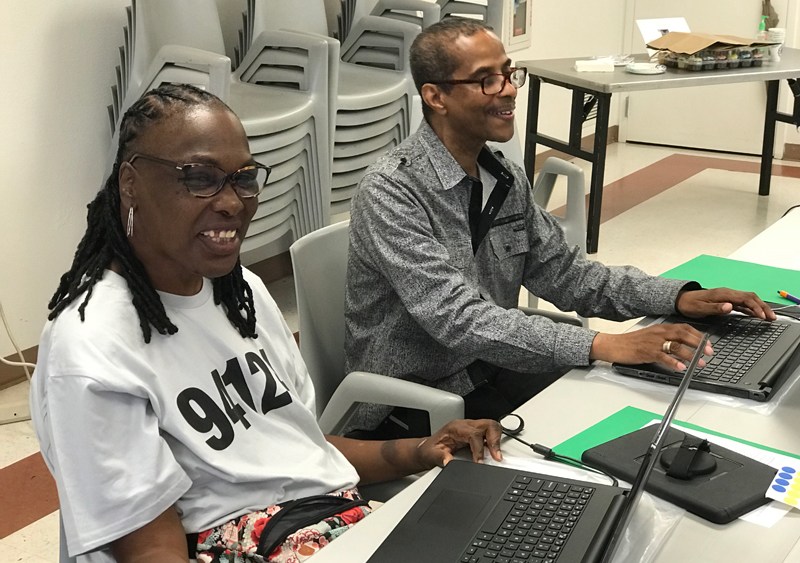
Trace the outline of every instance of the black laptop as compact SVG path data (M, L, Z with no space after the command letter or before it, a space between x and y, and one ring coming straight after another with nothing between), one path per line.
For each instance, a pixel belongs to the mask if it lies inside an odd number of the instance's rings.
M643 452L641 467L630 490L608 485L458 460L452 461L442 470L369 560L370 563L546 563L607 562L611 560L654 466L675 412L702 355L702 344L697 350L647 450Z
M769 400L788 379L800 364L800 323L778 320L770 322L742 315L734 314L700 319L690 319L675 315L658 318L655 323L687 323L710 335L710 341L715 353L708 360L708 365L698 369L691 383L692 388L764 402ZM682 380L683 373L672 371L657 364L644 364L630 365L613 363L613 368L622 375L676 385Z

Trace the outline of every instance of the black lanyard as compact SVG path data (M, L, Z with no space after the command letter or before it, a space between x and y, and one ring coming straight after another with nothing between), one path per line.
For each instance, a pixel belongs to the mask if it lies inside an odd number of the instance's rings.
M482 183L477 179L471 179L471 191L468 215L472 242L473 254L477 253L478 248L490 229L503 204L514 181L513 177L485 147L479 155L478 163L485 168L496 178L497 182L488 199L486 206L481 210L483 191Z

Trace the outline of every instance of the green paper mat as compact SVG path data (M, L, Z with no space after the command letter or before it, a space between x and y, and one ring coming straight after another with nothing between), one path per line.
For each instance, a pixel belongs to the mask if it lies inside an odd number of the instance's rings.
M694 280L706 288L724 287L755 292L763 301L791 305L792 303L778 295L777 290L783 290L795 295L800 295L800 271L762 265L708 255L701 255L663 273L662 277L684 280Z
M660 419L662 415L629 406L622 409L553 448L556 453L579 459L585 450L639 429L649 422L655 419ZM720 437L728 438L760 449L800 459L800 455L784 451L741 439L686 422L673 421L682 426Z

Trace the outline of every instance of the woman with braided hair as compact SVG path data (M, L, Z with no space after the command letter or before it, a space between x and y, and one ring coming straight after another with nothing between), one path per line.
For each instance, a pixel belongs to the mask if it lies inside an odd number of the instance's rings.
M44 458L56 480L68 551L81 562L136 561L233 561L236 556L255 561L295 561L314 552L368 512L359 500L356 483L392 479L448 462L457 449L469 447L476 462L482 458L485 444L499 460L499 427L492 421L453 421L425 440L361 441L323 434L315 422L314 390L292 335L260 279L240 265L239 250L270 169L253 160L242 125L233 112L215 96L188 85L164 85L143 95L123 116L115 162L109 178L88 209L87 230L50 303L50 319L43 331L31 394L32 416ZM344 502L342 512L327 514L318 524L283 537L261 536L266 521L292 501L317 496ZM317 502L292 504L317 510Z
M134 295L133 303L137 311L145 343L151 339L151 324L159 334L172 334L178 330L168 318L155 290L147 279L147 273L131 247L140 244L134 230L135 206L133 201L122 206L120 192L119 177L121 166L131 164L130 146L135 143L142 130L165 114L188 106L205 104L226 107L218 98L202 90L186 87L165 86L146 95L126 112L120 127L119 146L113 168L104 188L88 206L88 228L76 252L72 268L62 276L60 285L49 304L51 321L80 294L87 293L79 310L82 318L94 285L103 275L104 270L109 267L124 277ZM224 304L230 321L243 336L254 336L255 317L248 285L243 281L241 268L237 265L222 276L213 280L215 302ZM253 214L257 201L251 198L248 220ZM266 177L269 168L255 169L256 177L260 173ZM127 221L125 232L118 216L120 212ZM190 190L194 195L205 197L215 194L204 194Z

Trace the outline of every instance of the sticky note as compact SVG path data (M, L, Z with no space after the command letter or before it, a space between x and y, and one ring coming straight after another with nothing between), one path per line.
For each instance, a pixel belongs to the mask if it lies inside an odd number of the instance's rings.
M784 503L791 506L796 507L800 506L800 477L796 468L785 466L778 470L766 493L767 497Z

